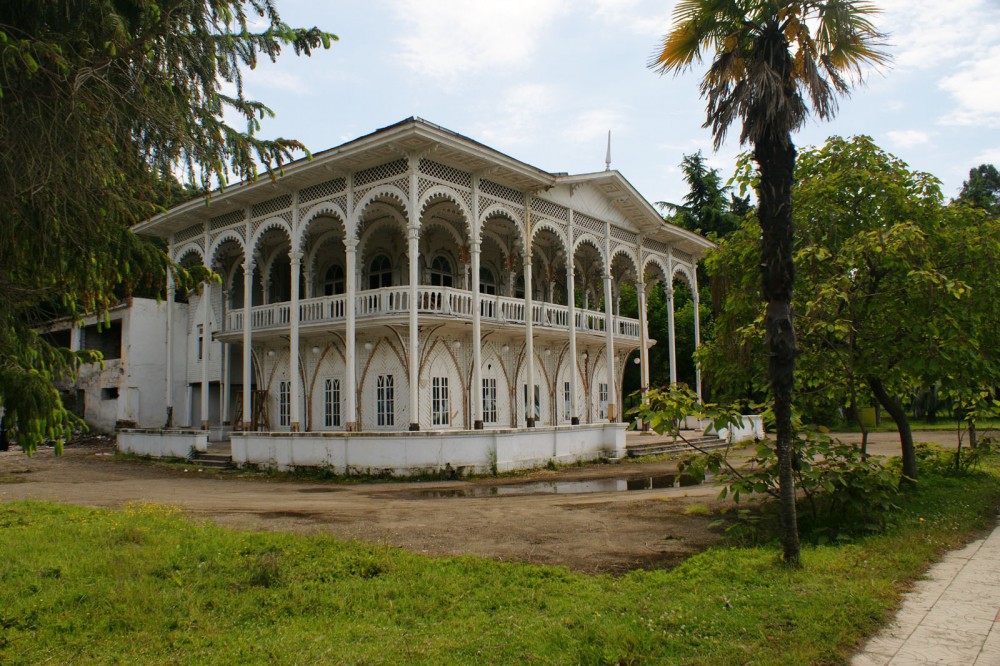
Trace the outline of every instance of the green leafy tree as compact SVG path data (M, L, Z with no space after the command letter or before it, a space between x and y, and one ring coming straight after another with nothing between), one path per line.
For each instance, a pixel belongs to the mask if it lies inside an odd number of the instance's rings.
M259 168L278 169L302 144L286 139L266 140L257 136L260 120L272 113L264 104L244 97L240 68L254 68L259 58L275 59L285 46L302 55L329 44L335 37L316 28L298 29L282 23L272 0L10 0L0 4L0 206L4 212L0 230L0 401L6 410L6 421L21 447L30 452L48 438L58 443L80 425L63 406L52 381L72 374L80 364L96 357L50 346L33 329L54 313L104 312L118 297L149 281L161 285L168 270L175 270L162 249L133 235L129 228L185 192L172 182L174 172L206 189L232 179L256 178ZM246 123L241 130L227 123L223 115Z
M724 237L734 230L741 214L731 212L730 205L736 205L742 209L743 200L730 198L729 188L723 184L717 169L709 168L701 152L685 155L680 166L689 189L681 205L658 202L661 207L675 211L670 221L684 228L712 237Z
M736 119L742 122L741 142L753 145L753 156L759 167L758 216L762 232L762 291L767 307L765 316L769 384L774 399L781 486L782 539L785 561L798 562L799 553L792 460L792 397L797 350L791 306L795 272L792 257L793 230L791 201L796 150L790 135L805 123L811 109L821 119L835 115L837 95L849 92L848 76L860 78L862 66L888 62L878 45L882 37L868 18L877 11L869 3L846 0L744 0L680 0L675 8L673 26L649 65L663 73L679 73L701 61L703 48L712 51L713 60L700 88L708 103L706 126L712 129L717 149Z
M896 422L901 444L903 475L917 478L917 461L905 403L916 387L940 383L944 392L952 392L980 414L988 405L971 400L997 379L1000 365L996 348L1000 324L995 306L999 287L988 267L1000 261L1000 226L981 211L943 204L939 182L930 175L910 170L905 163L877 147L868 137L830 138L823 147L804 151L798 158L794 204L796 229L795 260L799 270L796 313L801 353L797 369L798 404L808 410L830 404L852 408L868 395L874 397ZM706 348L704 366L712 376L731 377L727 388L735 394L741 382L760 385L764 352L764 322L742 269L757 260L752 224L748 224L721 244L708 263L714 280L730 280L723 297L720 335Z
M984 164L970 170L969 179L963 182L963 186L957 201L963 204L982 209L994 216L1000 216L1000 172L993 164Z

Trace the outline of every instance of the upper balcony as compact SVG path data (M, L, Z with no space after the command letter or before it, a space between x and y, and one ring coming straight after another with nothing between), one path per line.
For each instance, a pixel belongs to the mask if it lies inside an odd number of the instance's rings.
M471 322L473 318L473 292L456 288L422 285L417 288L416 303L411 305L409 288L405 286L391 287L362 291L354 297L357 327L407 322L412 305L416 307L422 321L454 321ZM330 328L340 328L346 326L347 294L299 300L300 329L303 333ZM512 332L522 330L526 323L524 299L482 294L480 300L481 321L493 329L506 329ZM251 313L252 335L289 333L291 302L253 306ZM532 306L532 320L536 335L569 333L569 310L568 306L535 301ZM604 339L607 330L606 313L578 308L575 313L577 334L586 338ZM638 342L640 338L640 322L636 319L614 316L613 330L616 341ZM227 341L237 341L244 331L244 311L240 309L228 313L218 337Z

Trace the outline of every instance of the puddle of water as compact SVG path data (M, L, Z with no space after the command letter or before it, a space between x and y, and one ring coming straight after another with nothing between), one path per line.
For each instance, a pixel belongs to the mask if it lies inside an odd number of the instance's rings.
M483 485L474 485L458 488L431 489L414 491L410 495L420 499L461 498L476 498L536 494L579 494L630 491L669 488L676 487L677 476L673 474L635 479L606 479L571 481L545 481L491 486ZM681 485L695 485L683 482L690 477L681 476Z

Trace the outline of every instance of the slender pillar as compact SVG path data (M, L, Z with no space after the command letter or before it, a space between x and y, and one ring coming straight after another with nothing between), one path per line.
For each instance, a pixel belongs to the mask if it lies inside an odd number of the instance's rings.
M473 371L471 399L472 403L473 427L477 430L483 429L482 362L481 327L480 261L480 243L477 238L471 245L471 255L473 314L472 330L473 346Z
M252 302L253 277L255 262L248 256L244 256L244 297L243 320L243 365L242 370L243 392L243 430L247 432L251 430L253 421L252 408L252 395L253 391L252 380Z
M301 427L300 400L300 383L301 375L299 371L300 324L299 300L299 293L302 255L299 250L290 251L291 277L290 328L290 343L289 376L291 384L290 389L290 400L291 432L299 432Z
M409 257L409 392L410 431L419 431L419 342L418 305L418 252L419 228L415 226L410 226L409 231L408 251Z
M221 366L220 389L221 393L220 398L220 420L223 426L231 426L230 413L230 395L231 389L230 374L230 347L229 343L221 343ZM223 290L221 301L221 320L224 328L227 321L228 312L227 307L230 295L228 290Z
M175 286L173 272L168 268L167 275L166 298L166 352L165 356L166 368L166 393L165 397L166 413L165 427L170 429L173 425L173 413L174 409L173 396L173 321L175 298ZM79 340L78 335L74 335L73 339ZM70 329L75 332L79 329Z
M535 365L533 339L533 310L532 275L532 258L530 240L529 235L528 247L523 256L523 268L525 287L524 301L525 315L525 351L527 395L525 408L526 418L526 425L529 429L535 426L534 396L535 376Z
M608 388L608 403L607 414L609 422L617 422L617 416L616 402L617 395L615 377L614 358L614 335L617 325L613 315L610 240L610 222L605 227L605 236L604 240L606 261L604 279L605 316L606 320L606 380Z
M201 339L201 377L200 400L201 430L209 430L210 425L209 412L209 392L208 371L210 346L209 341L211 333L209 329L209 319L211 292L210 285L206 282L201 285L202 334Z
M670 381L672 385L677 383L676 345L675 334L674 293L673 284L673 267L672 256L668 255L668 271L667 282L665 292L667 299L668 331L668 343L670 374Z
M640 280L636 284L640 322L640 355L639 353L641 372L641 392L644 399L649 387L649 369L648 336L647 306L645 285L644 281Z
M357 240L350 231L345 241L346 261L346 283L345 287L346 297L345 364L346 419L345 428L348 432L358 431L357 405L356 350L356 313L357 281L356 262Z
M578 392L577 349L575 291L575 273L574 264L575 256L571 247L568 253L567 270L567 299L569 326L569 365L568 369L570 386L570 421L572 425L579 425L580 421L578 413ZM570 209L570 238L573 238L573 211Z
M693 271L693 278L694 284L692 290L694 313L694 335L695 351L697 352L700 347L700 323L699 300L699 294L697 280L697 266ZM696 390L699 400L703 400L702 391L702 381L700 363L696 358L695 366L696 378Z

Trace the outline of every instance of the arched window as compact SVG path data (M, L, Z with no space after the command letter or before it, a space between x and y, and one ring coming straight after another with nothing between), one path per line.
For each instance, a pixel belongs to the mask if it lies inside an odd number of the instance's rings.
M432 261L430 273L431 285L438 286L449 287L453 286L453 276L450 262L443 256L438 256Z
M325 296L339 295L345 293L345 274L343 268L338 264L333 264L327 269L324 279L323 288L323 292Z
M484 294L493 295L497 295L497 287L495 277L491 269L484 267L480 267L480 292Z
M392 286L392 267L390 259L385 254L379 254L373 258L370 264L368 285L370 289L375 289Z

